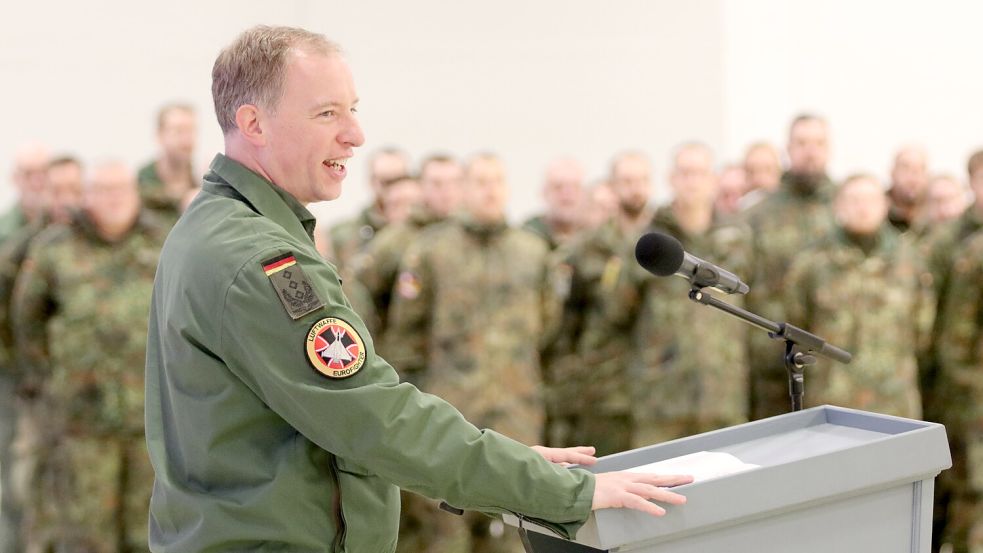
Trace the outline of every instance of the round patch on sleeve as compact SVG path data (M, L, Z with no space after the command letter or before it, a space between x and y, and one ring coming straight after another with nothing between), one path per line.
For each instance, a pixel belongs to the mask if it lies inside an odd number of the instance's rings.
M356 330L346 321L336 318L324 318L314 323L306 337L306 352L308 360L317 371L325 376L332 378L344 378L352 376L360 370L364 364L366 356L364 342Z

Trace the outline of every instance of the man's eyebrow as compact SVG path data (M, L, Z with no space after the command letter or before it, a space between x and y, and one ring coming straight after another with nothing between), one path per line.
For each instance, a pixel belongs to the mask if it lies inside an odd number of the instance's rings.
M321 102L315 105L313 109L317 111L324 110L322 109L335 107L336 108L342 106L342 103L337 101L331 100ZM356 98L351 104L353 107L358 105L360 99Z

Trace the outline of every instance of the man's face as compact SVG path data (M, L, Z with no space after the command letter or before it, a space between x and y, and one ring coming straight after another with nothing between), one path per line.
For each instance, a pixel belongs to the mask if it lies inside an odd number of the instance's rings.
M709 151L702 148L683 148L676 155L673 168L670 174L669 181L675 196L675 201L685 205L712 205L717 193L717 180L712 167L712 159Z
M462 189L463 171L459 164L454 162L435 161L425 164L420 179L424 203L431 213L439 217L446 217L456 211L461 204L463 191Z
M548 168L543 191L545 201L547 205L547 216L554 221L569 225L576 224L580 215L583 198L583 186L584 174L580 167L573 162L556 162Z
M983 168L977 168L970 176L970 186L973 192L975 199L975 205L980 212L983 212Z
M618 200L618 205L621 212L632 217L638 216L646 208L651 192L651 167L646 159L636 156L628 156L621 159L615 164L610 181L610 185Z
M135 177L129 169L121 165L108 165L95 168L83 189L82 206L93 222L98 228L115 230L129 226L136 218L140 209L140 202Z
M777 153L766 148L756 148L748 152L745 161L745 170L747 174L748 190L759 190L771 191L778 188L780 181L782 168Z
M837 219L846 230L857 235L871 235L877 232L885 220L888 212L888 200L885 192L881 186L876 180L868 178L862 178L846 183L838 192L833 207Z
M618 210L618 199L608 183L600 183L591 188L587 194L586 200L583 205L581 220L582 224L585 228L592 229L599 227L614 217Z
M419 183L413 178L403 178L390 184L384 188L382 199L383 210L386 221L391 224L403 223L408 220L414 207L421 203L422 193Z
M392 153L379 153L372 161L370 168L370 183L374 194L378 197L383 194L383 183L392 181L394 179L409 174L409 170L408 163L404 156Z
M264 141L257 156L270 179L302 203L335 199L341 194L342 182L347 174L345 164L353 154L353 150L365 141L355 113L358 100L351 74L346 62L340 56L294 50L289 54L283 92L274 114L264 108L259 108L258 117Z
M718 180L718 192L715 204L717 211L722 214L732 214L737 212L739 208L739 202L747 190L747 180L745 170L738 166L732 166L723 170Z
M49 168L47 176L48 182L48 200L47 213L54 222L65 224L70 222L74 211L78 209L81 201L83 174L80 166L74 163L60 163Z
M46 200L45 195L45 189L49 156L46 150L39 146L28 148L19 153L14 161L13 180L20 195L20 204L24 210L33 213L40 213Z
M932 223L939 223L956 218L964 211L967 205L967 196L965 188L957 180L947 177L937 177L929 183L925 196L925 205L928 221Z
M466 174L465 189L465 206L471 216L477 221L483 223L494 223L504 220L509 191L505 176L504 167L500 161L487 158L477 158L471 162Z
M891 174L892 179L891 196L894 201L907 206L914 205L921 199L927 185L927 161L925 155L917 150L911 149L902 151L897 155Z
M827 126L823 121L815 119L806 119L795 124L790 131L788 150L790 165L790 171L795 174L809 176L817 176L825 174L828 157L828 147Z
M167 111L164 115L162 124L158 131L158 140L164 156L175 162L182 163L190 163L195 149L197 132L196 119L193 113L183 109L175 108Z

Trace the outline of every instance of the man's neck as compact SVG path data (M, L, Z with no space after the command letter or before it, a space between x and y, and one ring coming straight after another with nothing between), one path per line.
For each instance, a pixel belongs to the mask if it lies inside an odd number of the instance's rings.
M633 234L641 230L651 222L651 214L648 208L644 208L635 214L630 214L620 210L617 219L618 226L621 231L626 234Z
M713 222L713 209L711 205L707 205L695 203L686 203L678 201L674 201L670 207L678 225L687 234L692 236L704 234L711 226Z

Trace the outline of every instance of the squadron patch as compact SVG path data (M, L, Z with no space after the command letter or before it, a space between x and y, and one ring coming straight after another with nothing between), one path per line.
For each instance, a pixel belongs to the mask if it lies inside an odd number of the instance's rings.
M295 320L300 318L318 309L324 305L311 285L305 274L291 252L284 254L262 262L261 264L265 273L269 278L288 315Z
M306 337L306 352L309 361L317 372L331 378L345 378L353 375L361 369L365 361L366 354L363 340L351 325L345 321L337 318L325 318L316 322L311 328Z

